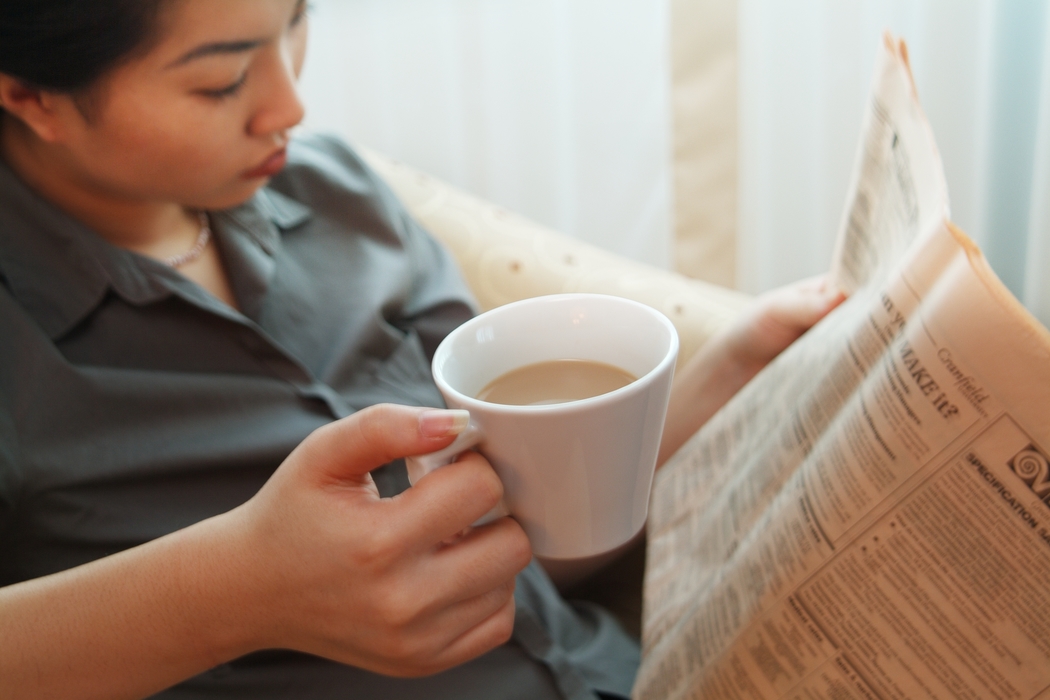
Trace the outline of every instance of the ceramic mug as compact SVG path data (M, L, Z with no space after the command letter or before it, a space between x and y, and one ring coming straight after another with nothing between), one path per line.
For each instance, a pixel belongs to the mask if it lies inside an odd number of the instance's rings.
M449 407L470 411L470 426L445 450L407 460L411 483L473 446L489 460L504 485L504 502L482 521L509 513L520 522L538 557L572 559L600 554L628 542L644 525L679 344L675 328L664 315L643 304L618 297L594 294L561 294L522 300L483 313L454 330L438 347L433 362L433 376ZM566 359L595 361L620 368L638 378L620 389L585 399L545 405L508 405L479 400L476 395L495 378L530 364Z

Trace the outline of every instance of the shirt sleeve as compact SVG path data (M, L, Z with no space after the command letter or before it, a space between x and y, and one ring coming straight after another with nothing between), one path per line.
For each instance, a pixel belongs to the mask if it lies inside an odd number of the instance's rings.
M357 164L372 182L376 196L389 219L391 228L397 231L404 245L412 267L412 282L409 294L401 310L400 318L392 319L393 324L405 332L413 331L418 335L428 359L432 360L438 345L450 332L477 313L477 305L455 261L447 249L430 234L414 219L394 192L357 154L349 151Z
M279 189L316 207L322 190L331 190L337 198L352 197L363 210L369 210L375 216L369 233L379 241L386 235L394 236L407 259L409 277L405 294L396 313L387 316L388 322L403 332L417 334L428 359L432 359L438 345L445 336L476 313L477 306L451 254L414 219L391 189L364 161L359 155L339 139L324 135L310 134L296 139L296 158L309 165L309 170L280 176L273 182ZM317 186L316 179L321 174L325 179L324 186Z
M447 250L427 233L405 210L403 216L403 226L406 234L407 248L415 269L414 282L409 299L402 310L403 314L398 325L405 330L414 330L420 338L428 359L432 359L438 345L451 331L475 315L477 306L464 281L457 265Z

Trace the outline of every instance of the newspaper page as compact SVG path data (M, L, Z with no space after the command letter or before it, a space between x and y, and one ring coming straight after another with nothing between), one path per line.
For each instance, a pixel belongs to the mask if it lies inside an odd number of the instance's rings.
M899 260L920 231L929 231L949 217L948 190L939 153L929 124L919 104L905 45L886 34L877 61L870 104L863 126L856 167L831 267L831 279L848 295L875 279L884 279L890 267Z
M834 279L853 292L848 301L786 351L723 409L658 473L651 506L643 630L643 662L634 692L635 698L748 698L753 699L1050 698L1050 336L997 280L974 245L946 220L947 200L940 160L913 90L903 48L888 40L879 64L853 188L833 266Z

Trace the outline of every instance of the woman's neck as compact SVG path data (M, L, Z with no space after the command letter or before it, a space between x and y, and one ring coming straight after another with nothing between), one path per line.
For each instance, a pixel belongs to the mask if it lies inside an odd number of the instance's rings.
M175 203L133 201L106 193L77 175L63 151L42 141L19 121L0 109L0 157L30 188L114 245L163 261L184 253L192 248L200 233L200 216ZM181 273L233 308L239 308L226 271L215 245L210 245L194 260L179 268Z
M17 119L0 110L0 155L11 169L34 191L114 245L161 259L180 253L192 246L199 229L197 216L175 203L132 200L107 191L78 174L66 152L62 148L45 142Z

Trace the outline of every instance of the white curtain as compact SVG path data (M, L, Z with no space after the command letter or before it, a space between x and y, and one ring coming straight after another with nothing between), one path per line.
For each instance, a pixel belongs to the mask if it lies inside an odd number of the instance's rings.
M301 84L308 109L307 127L338 132L350 141L369 146L557 229L619 253L665 267L671 263L671 205L668 24L666 0L319 0L311 17L311 43Z
M375 148L548 225L621 254L669 268L673 262L669 0L317 0L303 88L308 108L307 124ZM724 0L736 9L739 102L704 93L704 119L689 118L700 129L727 121L709 111L725 110L726 118L737 122L738 157L736 281L741 289L758 292L826 269L844 201L879 37L886 27L908 41L920 95L942 152L956 221L979 243L1004 282L1047 324L1050 319L1050 0ZM732 28L725 11L695 8L696 42ZM727 202L727 188L704 190L710 163L693 166L692 201ZM733 129L720 129L692 159L724 160ZM681 28L673 34L680 50L691 34ZM675 69L688 77L691 65Z
M846 3L835 0L739 0L740 146L738 280L742 288L756 292L826 269L842 211L879 36L886 27L908 42L919 94L942 153L952 204L953 219L976 240L1003 281L1046 323L1050 323L1050 21L1046 0L861 0Z

